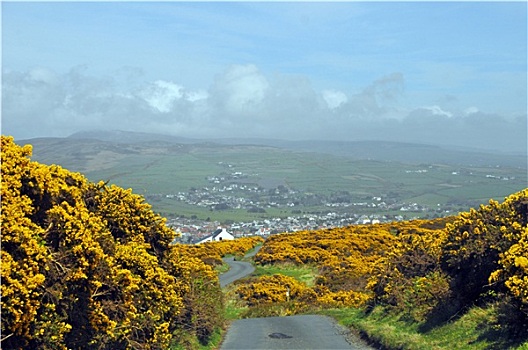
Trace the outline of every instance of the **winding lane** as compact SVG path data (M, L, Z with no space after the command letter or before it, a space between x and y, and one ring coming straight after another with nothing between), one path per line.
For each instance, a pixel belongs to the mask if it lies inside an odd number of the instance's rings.
M231 267L228 271L224 273L219 275L220 284L222 288L231 283L237 280L247 276L252 273L255 269L253 265L249 263L240 261L236 261L233 257L227 258L222 259Z
M243 319L234 321L229 328L222 343L221 350L248 349L325 349L370 350L375 348L370 347L357 337L351 335L347 329L339 325L332 318L316 315L300 315L296 316ZM231 283L250 274L255 270L252 264L234 260L234 258L225 258L224 261L230 265L230 270L219 276L221 288ZM256 254L255 251L245 257Z

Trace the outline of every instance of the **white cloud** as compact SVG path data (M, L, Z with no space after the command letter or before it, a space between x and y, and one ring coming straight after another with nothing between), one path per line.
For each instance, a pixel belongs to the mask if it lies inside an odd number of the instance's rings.
M222 107L226 112L238 115L247 113L255 110L263 101L269 88L269 84L267 80L255 65L233 65L222 75L218 76L211 90L210 96L212 95L218 107Z
M385 118L393 118L401 113L398 108L399 99L403 94L403 85L404 83L403 74L399 73L394 73L382 77L376 80L363 89L360 93L350 96L340 109L346 119L360 120L364 121L375 120L379 120Z
M467 115L474 114L479 112L479 109L477 107L471 106L473 107L470 107L464 110L464 113Z
M39 67L40 68L31 69L33 70L29 71L28 76L29 80L33 81L33 82L46 84L53 85L57 84L59 81L58 77L55 72L45 68Z
M203 90L199 90L197 91L188 91L185 93L185 97L188 101L193 102L194 102L207 99L209 96L207 92Z
M495 146L526 151L526 118L508 119L500 115L483 113L476 106L464 109L445 103L431 104L424 107L400 106L399 101L403 94L403 75L398 73L383 77L371 83L359 93L349 96L337 89L315 90L307 76L274 74L270 78L254 65L233 65L218 76L208 90L200 89L190 90L174 81L163 80L125 84L119 82L120 77L96 77L86 74L86 70L77 68L62 76L43 68L26 72L4 71L3 80L2 132L19 138L28 138L46 136L65 136L84 129L114 129L175 134L187 137L225 137L352 140L366 139L449 144L491 148Z
M167 113L171 111L173 106L174 101L183 97L183 87L175 83L161 80L158 80L139 93L139 94L151 107L159 112L163 113Z
M453 117L453 113L443 110L440 106L436 105L432 105L434 106L430 106L422 107L422 108L430 112L431 112L432 115L438 116L442 116L446 117L451 118Z
M324 99L330 109L334 109L340 106L348 101L346 94L340 91L334 90L324 90L322 93Z

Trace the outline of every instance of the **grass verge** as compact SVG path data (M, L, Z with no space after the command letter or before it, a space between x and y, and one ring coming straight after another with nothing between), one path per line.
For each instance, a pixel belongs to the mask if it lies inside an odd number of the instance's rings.
M169 350L212 350L219 349L221 343L225 332L223 329L217 328L211 336L207 344L202 344L198 339L194 337L190 335L181 341L184 343L171 346Z
M298 281L305 284L309 287L313 287L317 272L317 267L307 265L299 266L291 264L275 264L271 265L262 266L258 265L255 267L255 271L252 275L259 276L281 274L286 276L295 278Z
M235 291L236 287L235 284L231 284L223 288L224 296L224 306L225 304L224 312L224 316L226 321L230 321L242 318L241 315L247 311L248 307L237 298Z
M449 349L470 350L505 349L528 350L528 342L516 343L502 333L501 326L497 323L498 309L492 305L485 308L474 307L458 319L442 325L425 332L421 331L421 323L407 321L402 314L396 315L381 307L377 307L367 314L362 310L350 308L321 310L319 313L335 318L339 323L352 329L377 347L388 349L400 349L413 350L430 349L434 350Z

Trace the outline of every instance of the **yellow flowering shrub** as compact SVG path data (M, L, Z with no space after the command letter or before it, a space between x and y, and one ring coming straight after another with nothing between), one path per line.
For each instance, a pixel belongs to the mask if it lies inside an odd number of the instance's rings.
M194 255L194 250L188 248L193 246L177 244L171 250L167 258L168 268L173 275L177 277L178 290L183 300L183 307L180 313L175 317L175 321L181 326L173 333L174 337L171 343L181 345L189 349L192 346L186 343L189 334L193 334L201 343L206 343L216 328L220 327L223 323L223 297L217 273L212 266L204 263L201 258Z
M390 305L399 311L407 311L417 320L422 320L450 295L448 280L445 274L441 273L439 264L442 247L445 237L445 225L456 219L452 217L432 220L416 220L391 224L390 229L397 239L391 250L375 264L373 274L366 288L374 292L376 302Z
M316 298L316 293L310 288L291 277L278 274L251 278L238 286L236 292L242 300L246 301L249 306L265 304L286 302L289 301L301 303L306 303L313 302Z
M153 349L168 348L181 340L177 335L184 332L205 341L222 324L221 313L222 302L218 297L219 286L217 273L199 259L179 252L169 245L176 234L165 225L165 219L154 213L143 198L116 186L108 186L104 183L90 183L80 174L70 172L56 165L49 166L30 161L31 147L15 145L13 138L2 136L1 163L2 176L1 187L2 202L1 221L2 239L1 262L1 285L2 349L63 349L71 348L94 349ZM210 321L207 317L214 314L202 312L212 308L217 316Z
M526 311L528 312L528 227L525 227L518 242L512 245L506 252L502 253L499 261L501 268L490 275L490 283L493 283L503 281L509 292L523 304Z
M200 245L202 245L212 249L212 250L217 252L219 256L223 257L229 255L236 255L243 256L247 252L252 249L256 246L264 241L263 237L255 236L250 237L243 237L232 240L227 240L208 242Z
M328 308L356 307L360 307L366 304L372 297L372 296L367 293L363 292L358 292L351 290L346 291L344 290L340 290L335 292L328 291L320 294L317 298L317 302L320 306Z
M353 290L359 292L364 291L373 267L380 258L390 250L395 240L388 226L378 225L370 226L353 226L313 231L302 231L289 234L276 235L269 238L254 258L256 262L263 265L277 263L313 264L319 267L319 273L315 281L316 285L324 285L332 292Z
M262 237L244 237L233 240L216 241L199 244L189 245L178 245L178 249L181 251L185 250L190 255L200 258L205 263L212 266L222 265L222 258L228 255L243 255L250 250L254 248L263 241Z
M219 251L209 244L177 244L178 249L177 250L183 254L185 252L186 255L191 256L198 258L203 262L208 265L213 267L222 264L222 256Z
M51 259L51 254L42 243L40 236L45 230L31 220L34 210L31 200L22 188L22 183L29 175L31 146L14 147L12 138L1 138L1 199L2 203L1 220L2 248L0 252L1 256L1 282L2 338L18 347L29 346L32 339L45 334L61 341L68 330L68 324L53 319L46 311L46 317L39 320L37 315L41 309L50 310L42 304L42 290L45 280L44 267ZM46 328L50 323L56 321L56 326L51 330Z
M375 293L375 302L393 306L398 312L405 312L415 320L422 321L433 318L446 320L479 300L494 300L509 304L509 298L505 298L503 293L508 293L521 304L512 308L525 312L524 317L528 316L526 301L527 290L525 260L527 254L526 243L526 234L528 210L528 190L525 189L506 198L503 203L492 200L487 204L454 217L429 221L420 220L403 223L395 223L392 230L398 239L392 250L376 264L374 275L366 287Z
M501 292L506 291L521 304L519 310L527 310L527 247L526 230L528 218L528 190L523 190L506 198L502 204L495 201L457 216L432 220L418 220L372 225L365 225L313 231L304 231L272 236L265 242L254 260L259 264L306 264L318 266L318 272L313 289L317 297L311 304L324 307L380 303L391 306L398 312L404 312L413 319L420 322L435 318L449 318L471 302L476 301L487 291L497 293L499 301ZM276 285L258 284L258 288L239 287L242 296L254 303L280 299L284 291Z
M519 268L515 264L516 252L523 253L523 245L521 241L527 226L528 204L528 189L525 189L506 198L502 204L491 199L488 205L482 205L477 209L472 209L468 212L460 214L452 224L447 224L445 239L440 260L441 267L451 278L451 288L460 307L470 304L479 298L481 294L490 291L500 292L506 281L501 278L507 279L522 276L522 272L518 274L512 270ZM522 296L522 290L516 290L515 295ZM490 284L490 278L500 283ZM517 261L517 265L522 265L522 259ZM510 271L502 273L505 268ZM511 280L507 283L513 287ZM517 285L522 288L523 284Z
M514 214L514 221L508 229L506 226L501 226L501 233L504 234L505 238L513 243L509 248L500 254L499 264L499 268L490 275L489 283L503 283L512 296L521 304L525 313L528 314L528 189L507 197L504 205L514 209L509 212Z
M238 283L237 294L251 307L290 302L288 303L298 303L286 309L290 312L302 310L306 307L329 307L360 306L372 298L373 294L365 288L376 262L389 251L394 243L395 239L388 226L375 225L371 226L353 226L313 231L306 231L270 236L255 257L257 264L293 264L300 265L307 264L317 266L319 272L315 279L315 286L311 288L291 277L279 275L251 278Z

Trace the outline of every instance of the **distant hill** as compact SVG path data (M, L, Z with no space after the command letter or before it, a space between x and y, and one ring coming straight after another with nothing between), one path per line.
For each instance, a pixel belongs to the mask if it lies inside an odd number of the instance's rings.
M122 143L133 143L156 142L179 143L196 143L197 140L188 138L159 134L113 130L93 130L89 131L84 131L75 133L66 138L78 140L83 139Z
M424 163L481 166L501 166L527 168L527 155L498 153L493 153L488 151L460 149L432 145L422 144L376 141L325 141L317 140L295 141L267 139L246 139L242 138L232 139L195 139L159 134L119 131L87 131L76 133L66 138L42 138L27 140L17 140L20 144L31 143L35 148L35 157L40 161L64 161L68 164L73 164L77 167L84 157L88 156L92 152L96 153L101 150L111 150L118 153L138 152L140 147L144 152L149 148L159 148L173 149L175 145L198 148L213 144L218 147L229 146L257 146L272 147L289 151L322 153L359 160L391 161L412 164Z

